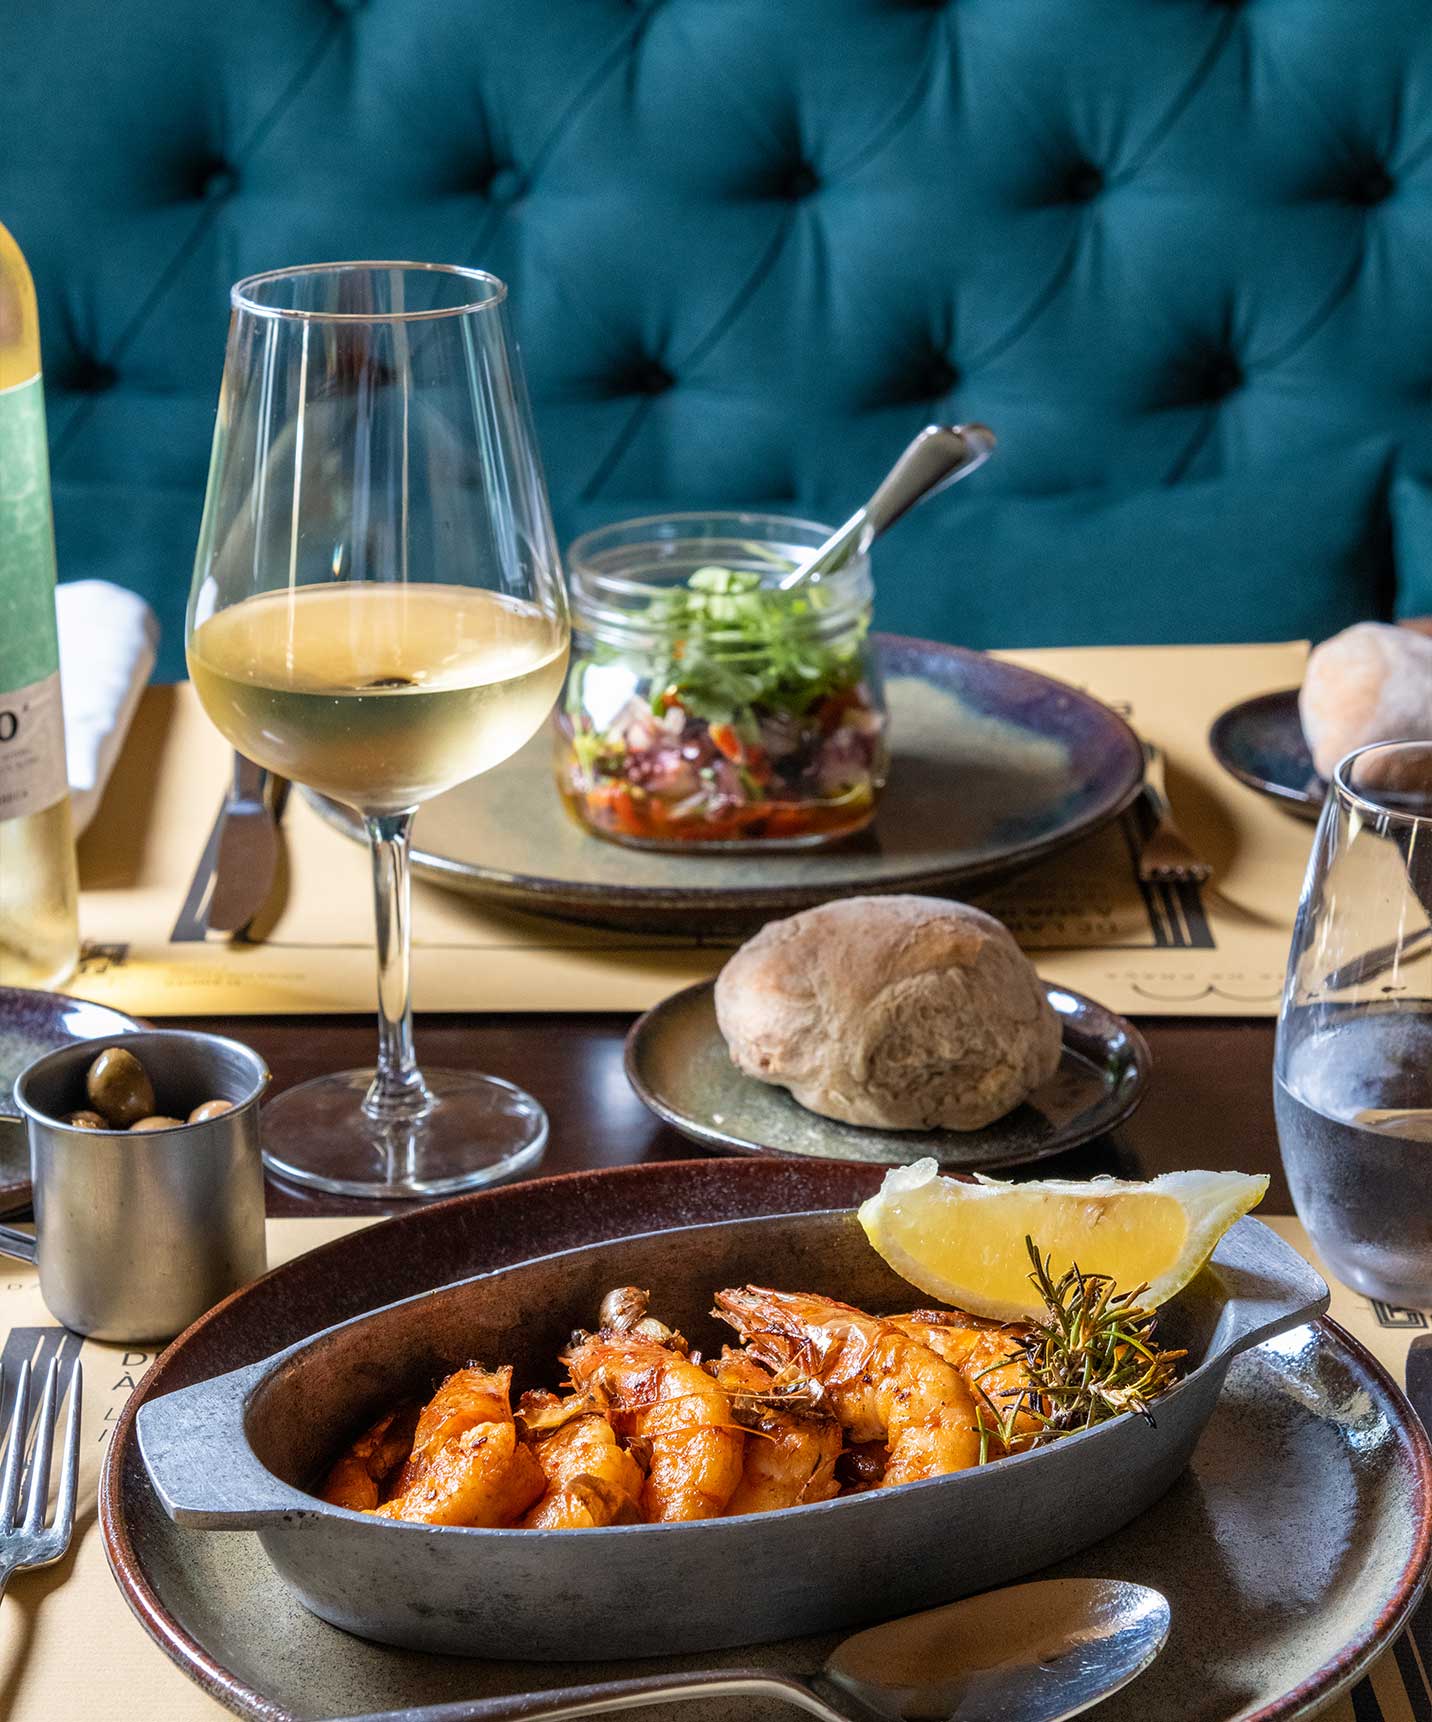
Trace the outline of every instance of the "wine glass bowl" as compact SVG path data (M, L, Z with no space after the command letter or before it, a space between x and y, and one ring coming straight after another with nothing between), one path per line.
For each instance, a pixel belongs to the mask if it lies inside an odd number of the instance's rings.
M186 630L189 670L205 712L241 753L361 813L372 844L379 967L379 1055L376 1069L320 1078L280 1094L265 1111L266 1161L283 1176L329 1190L387 1197L437 1194L468 1188L534 1163L547 1139L542 1107L509 1083L468 1072L419 1072L413 1053L410 993L408 840L417 805L508 758L543 725L563 684L569 635L565 593L520 365L507 322L504 284L480 270L413 263L343 263L275 271L237 283Z
M1293 937L1275 1050L1274 1096L1282 1158L1296 1207L1315 1244L1338 1277L1370 1297L1415 1308L1432 1302L1432 940L1432 743L1396 742L1368 746L1346 757L1334 773L1312 852Z

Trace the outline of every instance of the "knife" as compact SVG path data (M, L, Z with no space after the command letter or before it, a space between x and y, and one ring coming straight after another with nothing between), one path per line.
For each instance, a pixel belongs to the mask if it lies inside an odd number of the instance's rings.
M1421 1335L1414 1340L1409 1350L1406 1368L1406 1396L1426 1428L1432 1434L1432 1333Z
M205 917L207 927L214 932L238 932L248 925L262 910L272 889L279 859L278 821L288 789L287 780L273 777L268 771L236 752L231 787L221 815L213 885Z

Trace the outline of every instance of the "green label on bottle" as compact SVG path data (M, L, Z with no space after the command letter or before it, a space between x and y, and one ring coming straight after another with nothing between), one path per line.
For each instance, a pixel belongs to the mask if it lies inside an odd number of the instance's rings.
M51 676L59 669L55 601L55 559L42 384L38 375L27 382L0 391L0 694L33 685Z

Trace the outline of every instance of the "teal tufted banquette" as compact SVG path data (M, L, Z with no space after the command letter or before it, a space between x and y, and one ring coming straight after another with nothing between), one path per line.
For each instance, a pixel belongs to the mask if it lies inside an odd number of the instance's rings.
M232 279L285 262L382 255L476 262L509 279L562 536L599 520L670 506L755 504L835 520L854 504L911 432L930 419L985 418L1002 438L996 462L892 533L877 556L881 624L976 645L1272 637L1322 632L1432 593L1424 475L1432 471L1432 7L1423 0L230 0L14 0L0 8L0 214L30 256L41 296L61 574L118 578L152 598L166 627L161 674L182 674L182 611L201 503Z

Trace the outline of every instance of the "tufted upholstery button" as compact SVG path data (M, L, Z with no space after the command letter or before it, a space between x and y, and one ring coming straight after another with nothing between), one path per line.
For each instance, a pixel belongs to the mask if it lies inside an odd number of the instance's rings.
M960 382L960 374L957 367L942 355L937 355L931 361L926 374L927 387L932 395L942 396L952 391Z
M1104 187L1104 177L1100 169L1091 163L1082 162L1075 165L1065 178L1065 194L1070 202L1088 202L1097 197Z
M788 169L784 176L781 187L783 195L794 201L810 197L819 187L820 181L815 169L808 161L800 160Z
M493 203L510 204L517 202L525 193L528 187L525 178L515 167L506 166L495 169L485 188L485 194Z
M622 379L621 392L655 396L667 391L674 385L674 378L658 360L647 359L637 362Z
M1242 369L1235 358L1228 354L1216 354L1206 360L1203 369L1203 381L1207 400L1213 401L1222 400L1236 391L1244 381Z
M213 163L200 174L198 194L204 200L216 201L232 196L238 188L238 177L236 171L221 163Z
M114 386L117 380L117 375L113 367L92 357L81 356L74 363L65 379L66 385L74 392L95 394L104 392Z
M1395 183L1387 169L1379 163L1373 163L1363 168L1353 176L1348 188L1350 201L1365 206L1373 206L1386 200L1395 188Z

